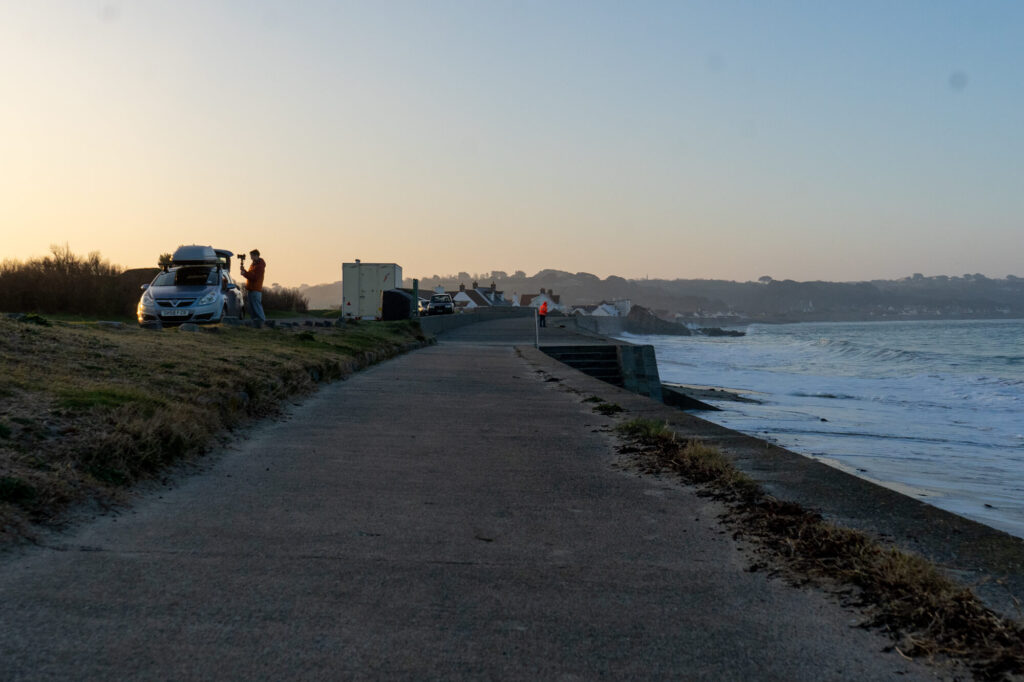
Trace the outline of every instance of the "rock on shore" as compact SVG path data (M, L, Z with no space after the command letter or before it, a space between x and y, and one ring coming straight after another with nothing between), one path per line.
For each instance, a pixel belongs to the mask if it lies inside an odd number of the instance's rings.
M696 333L708 336L714 336L718 337L727 336L733 337L744 336L745 332L730 330L724 330L720 328L700 328L695 332L685 325L667 321L658 317L648 309L634 304L625 321L625 331L633 334L644 335L660 334L669 335L690 336Z

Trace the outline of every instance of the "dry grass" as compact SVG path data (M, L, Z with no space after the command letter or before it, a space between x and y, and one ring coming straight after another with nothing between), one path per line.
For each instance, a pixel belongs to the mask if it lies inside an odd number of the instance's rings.
M624 410L621 406L615 403L612 403L601 401L594 406L593 411L606 416L611 416L623 412Z
M779 501L765 494L754 481L739 471L719 449L695 440L680 442L674 432L664 424L650 420L634 420L618 427L640 447L626 450L638 453L641 466L650 471L671 470L693 483L700 484L728 504L731 510L728 519L742 536L754 541L759 551L774 564L781 563L792 574L821 580L853 595L852 600L869 614L866 625L882 629L892 636L895 648L904 656L947 657L964 662L982 679L1017 679L1024 674L1024 625L993 614L970 590L945 576L928 560L892 547L885 547L864 533L836 526L797 504Z
M760 489L754 481L738 470L720 450L695 439L690 439L684 442L679 441L677 434L662 423L646 419L636 419L621 425L619 431L646 446L645 454L654 459L647 464L651 470L669 469L684 475L690 482L710 485L719 495L738 500L748 500L760 494Z
M377 323L305 333L286 330L257 330L245 327L212 327L211 332L150 331L128 326L121 329L101 328L94 324L35 324L0 318L0 537L10 538L30 534L32 524L57 522L69 504L85 499L111 500L127 485L159 473L168 464L202 453L220 435L246 420L273 413L286 398L312 391L318 382L342 378L356 370L425 342L416 322Z

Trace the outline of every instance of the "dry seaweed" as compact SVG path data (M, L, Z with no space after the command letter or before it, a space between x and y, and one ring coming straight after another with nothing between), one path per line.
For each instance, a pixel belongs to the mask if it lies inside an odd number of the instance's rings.
M778 500L764 493L757 483L738 470L719 448L694 439L681 442L667 425L650 420L633 420L618 428L639 447L630 448L645 470L671 470L722 499L730 508L727 518L738 534L754 542L762 556L782 565L790 574L809 577L848 591L854 587L855 603L867 613L866 626L881 629L892 637L896 651L907 657L948 658L966 663L979 678L989 680L1015 679L1024 674L1024 625L991 612L968 588L943 575L936 566L924 558L881 543L862 532L840 527L798 504Z

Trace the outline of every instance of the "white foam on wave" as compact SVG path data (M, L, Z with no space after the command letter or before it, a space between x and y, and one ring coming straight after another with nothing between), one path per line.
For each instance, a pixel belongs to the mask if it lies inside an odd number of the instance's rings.
M655 345L662 380L688 384L739 387L759 392L760 404L711 402L724 411L704 416L733 429L768 437L791 450L834 461L858 475L890 486L925 492L918 498L1024 537L1024 504L1018 491L1024 486L1024 435L1019 432L1021 405L1024 401L1024 365L1005 360L1019 357L1024 321L971 324L960 322L818 324L750 327L746 338L629 336L627 340Z

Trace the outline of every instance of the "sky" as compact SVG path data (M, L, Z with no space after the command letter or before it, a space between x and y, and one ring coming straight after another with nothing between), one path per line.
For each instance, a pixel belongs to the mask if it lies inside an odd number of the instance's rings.
M1024 3L1014 1L808 0L804 2L536 0L303 1L237 0L1 0L0 22L0 260L44 256L55 243L81 254L96 251L121 267L153 266L160 254L191 242L264 254L268 281L290 286L339 281L343 261L396 262L408 277L552 268L626 277L861 281L912 275L1024 275L1021 242L1024 231L1024 49Z

